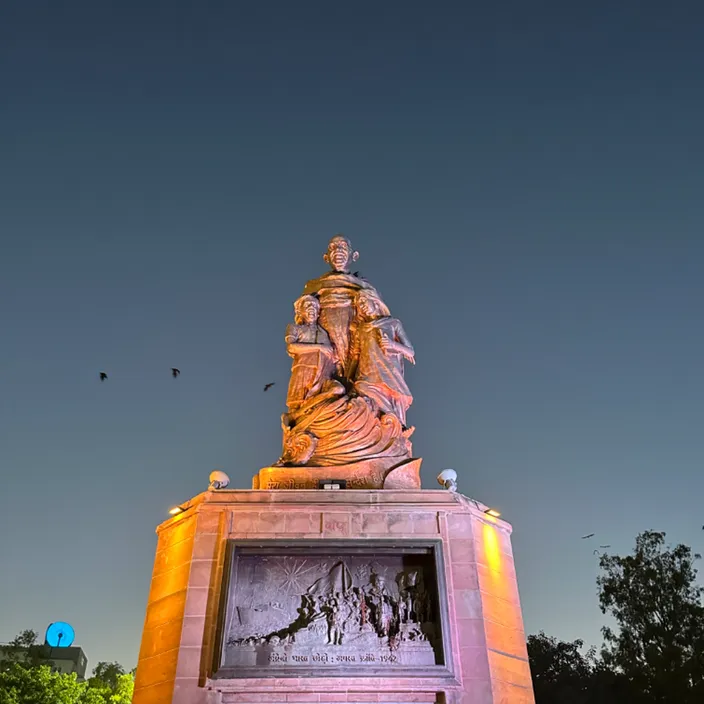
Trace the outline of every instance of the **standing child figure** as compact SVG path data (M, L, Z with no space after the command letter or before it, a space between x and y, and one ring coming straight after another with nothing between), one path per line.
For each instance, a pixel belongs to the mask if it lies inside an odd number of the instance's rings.
M320 308L319 300L314 295L302 295L294 304L295 322L287 327L285 338L288 353L293 359L290 382L288 387L287 402L289 412L293 412L309 398L320 392L324 383L330 379L335 368L334 353L330 340L326 332L318 323Z
M356 365L354 389L360 395L372 399L382 413L393 413L406 427L406 412L413 399L404 378L403 367L403 358L414 364L414 350L399 320L391 316L388 309L375 292L361 290L356 297L357 318L353 330L353 353Z

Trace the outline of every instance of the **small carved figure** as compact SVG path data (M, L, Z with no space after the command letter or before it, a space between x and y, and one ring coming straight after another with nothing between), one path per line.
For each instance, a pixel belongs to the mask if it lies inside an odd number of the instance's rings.
M430 620L429 615L429 598L424 589L419 589L417 588L414 595L413 606L415 614L415 619L420 625Z
M328 630L328 644L335 645L341 645L344 631L344 619L341 607L340 594L336 592L336 595L330 597L327 604Z
M393 604L389 596L385 595L381 600L380 625L380 631L382 636L388 636L392 633L392 629L394 618L394 613Z
M285 338L288 353L293 359L290 382L288 387L287 404L289 411L294 411L308 398L317 394L322 388L323 384L331 378L334 367L334 353L328 335L318 323L320 304L313 295L303 295L294 303L295 323L287 327Z
M398 615L400 624L406 623L408 616L408 612L407 603L404 599L402 594L398 604Z
M360 291L355 298L357 317L352 329L352 355L356 365L354 390L360 395L372 399L381 412L394 414L406 426L406 411L412 402L413 398L404 378L403 369L403 358L415 363L414 351L400 321L390 316L390 311L376 293L371 291Z
M383 579L378 573L372 572L370 576L370 584L366 591L367 600L371 609L375 629L381 637L388 636L393 616L393 607L390 600L390 596Z

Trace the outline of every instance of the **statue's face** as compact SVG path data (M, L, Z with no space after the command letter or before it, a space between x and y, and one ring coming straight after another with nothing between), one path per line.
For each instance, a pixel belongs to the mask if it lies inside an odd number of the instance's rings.
M338 239L335 238L330 241L327 252L327 260L335 272L347 272L352 260L352 252L350 247L346 241L342 238Z
M318 307L314 301L310 300L306 300L301 306L300 311L302 317L307 324L312 324L317 320L319 311Z

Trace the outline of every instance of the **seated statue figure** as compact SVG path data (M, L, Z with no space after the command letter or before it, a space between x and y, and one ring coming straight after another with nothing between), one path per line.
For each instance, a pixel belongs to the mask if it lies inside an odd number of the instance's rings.
M313 295L302 295L294 304L295 322L287 327L285 338L287 352L293 359L291 374L287 397L287 405L290 413L294 412L308 399L319 393L327 381L331 379L335 367L333 347L326 332L318 323L320 308L319 300Z
M399 320L390 316L389 310L375 291L367 290L358 292L355 299L357 317L353 324L351 333L352 343L351 355L354 361L354 389L357 394L372 399L381 412L394 414L406 427L406 412L412 402L413 398L404 378L403 367L403 358L414 364L414 350Z

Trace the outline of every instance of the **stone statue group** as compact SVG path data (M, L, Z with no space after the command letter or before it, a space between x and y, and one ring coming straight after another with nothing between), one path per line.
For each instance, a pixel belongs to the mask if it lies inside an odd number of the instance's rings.
M400 321L394 318L374 287L349 270L358 256L345 236L337 235L330 240L324 259L332 270L307 283L302 296L294 304L294 323L287 327L285 338L287 351L293 360L287 398L288 413L283 415L284 449L279 464L320 466L348 464L375 458L410 458L410 429L406 424L406 413L413 399L404 377L404 360L415 363L414 350Z

